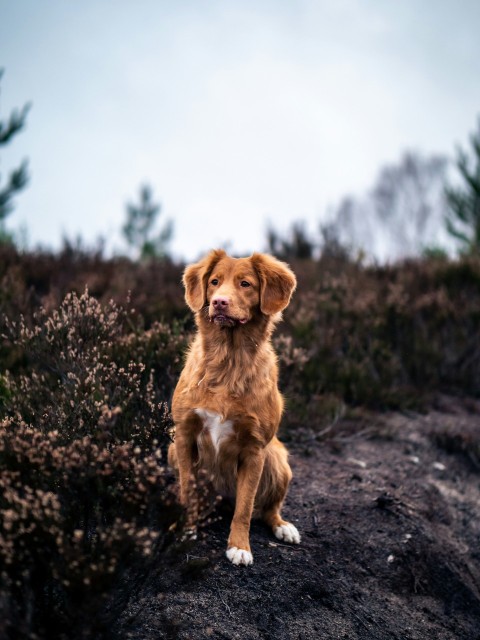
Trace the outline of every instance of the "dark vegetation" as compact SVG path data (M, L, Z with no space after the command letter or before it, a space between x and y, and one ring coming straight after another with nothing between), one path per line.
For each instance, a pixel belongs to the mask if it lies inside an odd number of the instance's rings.
M79 251L67 245L61 254L20 254L11 246L0 247L0 407L2 419L0 429L0 638L124 638L132 619L117 620L125 609L139 623L136 591L148 584L148 576L157 576L156 588L167 600L156 600L157 637L174 637L182 631L176 603L167 602L173 584L197 584L195 574L208 562L209 546L218 564L226 534L221 520L210 526L210 543L191 557L182 536L182 512L176 503L165 455L171 425L168 405L193 325L180 286L182 267L166 259L135 264L124 258L104 259L100 253ZM480 260L474 256L457 260L425 259L388 266L362 266L341 252L325 251L323 258L291 261L300 285L275 339L281 366L281 387L288 400L282 435L297 455L297 468L303 471L292 491L298 504L307 504L306 483L320 482L321 459L311 466L319 454L318 442L335 444L358 433L369 433L368 411L427 411L448 394L463 398L480 398ZM455 455L476 474L480 463L479 431L455 422L433 431L429 442L447 454ZM424 527L416 538L398 577L403 590L407 582L421 590L429 580L444 580L425 559L429 533ZM334 608L333 575L325 564L326 587L305 588L304 596ZM399 490L387 489L377 508L406 519L401 506L407 497ZM220 569L226 589L236 575L230 567ZM467 600L479 608L470 583ZM206 496L204 517L208 518L213 504ZM150 637L142 626L135 637ZM323 547L322 563L333 551ZM320 530L323 516L312 515ZM408 550L400 544L395 556Z

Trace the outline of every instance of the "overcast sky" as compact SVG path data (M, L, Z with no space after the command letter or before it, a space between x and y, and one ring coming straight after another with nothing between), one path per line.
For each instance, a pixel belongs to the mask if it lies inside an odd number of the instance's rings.
M476 0L235 0L136 0L82 0L0 0L0 66L6 69L1 83L0 118L5 120L12 109L32 100L27 128L2 151L0 170L3 178L24 156L29 158L31 177L29 188L19 195L8 225L11 230L26 225L30 244L58 248L63 234L71 238L80 234L88 244L103 235L110 250L121 251L126 200L135 200L141 183L149 182L162 206L162 217L174 220L175 231L173 255L191 260L212 246L228 245L237 254L264 249L267 221L284 230L296 219L305 219L313 233L329 208L349 193L360 195L372 185L382 163L395 162L406 149L453 156L456 144L465 145L480 113L480 2Z

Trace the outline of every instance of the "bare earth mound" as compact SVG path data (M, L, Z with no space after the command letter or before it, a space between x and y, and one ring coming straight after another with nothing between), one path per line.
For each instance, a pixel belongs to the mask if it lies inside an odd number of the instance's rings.
M303 534L300 547L279 543L261 523L253 522L251 537L254 565L247 568L232 566L224 556L230 515L226 507L218 510L220 518L205 531L205 537L184 553L182 565L174 565L170 574L152 574L139 587L134 601L129 602L116 626L122 636L137 639L178 638L192 640L203 638L242 639L317 639L480 640L480 413L478 405L468 407L452 399L442 399L440 408L425 415L377 414L359 424L350 422L338 423L327 442L288 441L294 477L283 513ZM208 562L206 570L197 569Z

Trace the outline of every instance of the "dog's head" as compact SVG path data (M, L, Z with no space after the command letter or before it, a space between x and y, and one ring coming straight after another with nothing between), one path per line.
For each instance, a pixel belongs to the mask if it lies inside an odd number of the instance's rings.
M188 266L184 272L183 281L185 287L187 304L195 312L208 308L208 319L220 326L233 327L244 325L260 314L264 316L273 316L285 309L296 286L296 277L286 264L269 255L255 253L247 258L232 258L222 250L213 250L198 263Z

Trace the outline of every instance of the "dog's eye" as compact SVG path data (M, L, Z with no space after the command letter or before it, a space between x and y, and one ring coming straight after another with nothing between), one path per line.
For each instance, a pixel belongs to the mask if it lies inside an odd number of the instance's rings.
M211 283L212 285L216 286L218 283L218 278L217 280L216 278L212 280Z
M249 287L251 286L250 283L244 280L240 283L242 287Z

